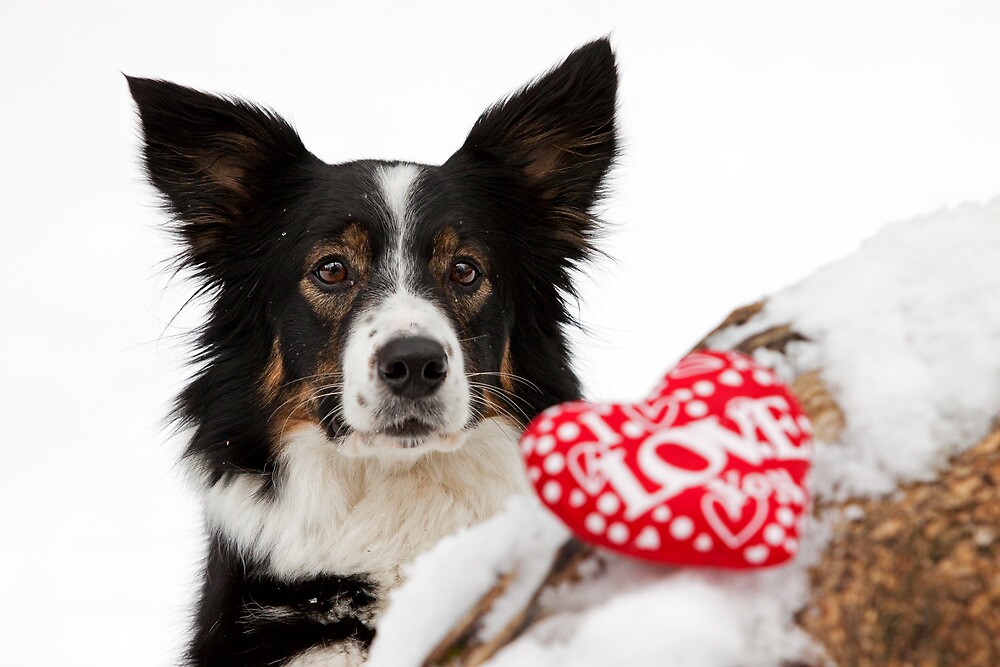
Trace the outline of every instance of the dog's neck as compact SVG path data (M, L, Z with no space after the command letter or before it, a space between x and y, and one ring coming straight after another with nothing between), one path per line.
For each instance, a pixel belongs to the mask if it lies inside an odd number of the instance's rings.
M471 431L462 447L452 452L434 452L397 461L344 456L317 426L300 427L286 439L280 459L281 470L268 493L272 479L248 472L227 477L206 488L205 507L208 528L226 539L243 555L270 568L270 574L286 581L324 574L368 573L379 583L392 586L398 576L399 567L445 535L494 515L511 495L526 493L529 487L517 444L518 431L504 421L490 418Z

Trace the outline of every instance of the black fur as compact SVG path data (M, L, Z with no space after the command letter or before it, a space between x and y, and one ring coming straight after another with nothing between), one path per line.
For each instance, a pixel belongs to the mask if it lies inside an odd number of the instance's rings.
M213 305L197 341L199 371L177 400L177 421L195 430L186 454L211 483L238 474L280 479L276 458L276 420L287 397L260 391L278 349L283 388L307 381L329 357L365 303L380 298L382 270L386 257L384 213L373 190L374 170L389 163L363 161L327 166L307 151L293 129L274 113L242 101L214 96L166 82L128 78L143 123L145 162L150 181L162 194L183 248L179 263L193 272ZM443 165L425 167L415 195L416 236L424 254L430 255L437 233L448 226L488 255L493 292L472 318L463 316L428 269L420 278L420 291L452 316L472 368L497 373L506 350L519 377L506 408L523 423L551 404L579 398L579 382L571 367L564 327L573 322L566 300L573 297L572 270L592 253L597 222L593 211L617 151L615 124L617 73L609 42L600 40L582 47L542 78L486 111L476 122L465 144ZM361 572L331 572L307 581L280 581L261 563L248 562L218 534L212 537L189 662L193 665L278 665L311 647L352 639L367 647L374 634L368 615L379 594ZM298 288L311 249L358 223L365 224L372 248L370 277L357 288L350 313L333 323L318 317ZM338 397L328 395L313 412L332 438L349 428L335 416ZM323 610L337 602L347 602L355 613L332 617ZM500 389L495 374L484 382Z
M375 588L362 576L329 575L298 582L280 582L263 570L252 566L246 567L231 547L215 536L210 543L202 601L197 617L199 637L190 650L191 663L198 665L235 665L250 667L280 665L290 657L312 648L347 641L367 647L375 634L369 618L377 601ZM232 571L239 562L242 576L234 577ZM342 609L350 610L345 613L337 613Z

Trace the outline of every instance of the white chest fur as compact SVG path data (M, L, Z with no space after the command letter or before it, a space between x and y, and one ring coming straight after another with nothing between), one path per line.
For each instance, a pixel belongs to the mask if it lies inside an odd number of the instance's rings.
M418 458L394 461L344 456L318 427L303 427L288 437L281 458L283 473L274 494L262 494L265 480L255 474L245 474L223 480L208 488L204 499L208 528L228 538L244 554L271 565L273 575L287 579L323 574L369 573L382 585L393 585L400 566L445 535L494 515L511 495L527 492L529 487L517 445L517 431L500 420L486 420L469 434L462 448L449 452L432 452Z

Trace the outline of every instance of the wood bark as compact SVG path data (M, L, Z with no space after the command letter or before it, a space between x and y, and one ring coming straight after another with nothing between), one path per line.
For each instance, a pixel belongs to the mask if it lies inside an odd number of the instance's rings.
M793 619L825 650L830 660L843 667L870 666L928 667L937 665L1000 666L1000 423L993 433L949 462L933 481L902 486L894 493L878 499L854 498L837 504L817 503L813 511L841 517L819 563L810 571L811 597ZM479 666L549 613L544 604L547 591L588 576L601 576L602 568L580 567L584 562L613 558L571 538L554 557L549 573L525 607L491 638L478 637L477 631L492 602L510 583L503 577L455 627L423 664ZM846 417L823 383L821 370L796 376L791 387L813 422L815 439L828 443L838 442ZM761 347L782 354L789 343L806 339L787 324L758 333L733 346L748 355ZM736 310L694 349L703 348L714 333L749 322L763 309L763 301Z

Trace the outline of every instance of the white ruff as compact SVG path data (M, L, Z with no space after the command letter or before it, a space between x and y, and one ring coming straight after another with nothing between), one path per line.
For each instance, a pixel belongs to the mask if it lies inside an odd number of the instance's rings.
M331 647L324 647L310 650L301 654L286 665L286 667L356 667L364 664L366 656L365 651L356 644L350 641L345 641Z
M496 514L509 496L528 492L529 487L517 445L517 430L501 421L490 419L468 433L462 446L451 452L432 451L421 456L414 454L393 460L380 457L351 458L339 452L339 443L330 440L318 426L305 426L292 433L283 444L279 460L283 472L271 497L262 494L265 482L261 475L242 473L217 483L206 490L205 508L208 527L229 539L245 555L269 564L273 574L285 580L328 573L369 573L386 586L396 582L399 568L443 536Z

